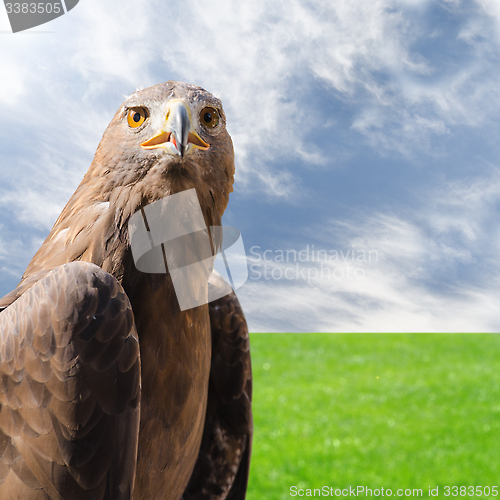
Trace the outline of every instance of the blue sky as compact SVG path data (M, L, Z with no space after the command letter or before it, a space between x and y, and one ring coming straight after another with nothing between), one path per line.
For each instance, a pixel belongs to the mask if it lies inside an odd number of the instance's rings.
M250 279L238 292L252 331L499 331L500 327L500 146L500 4L494 0L469 1L361 0L269 2L265 0L159 2L82 0L70 13L42 26L12 36L5 11L0 7L0 104L3 112L0 147L0 295L12 289L87 169L104 130L124 97L137 89L172 79L198 84L222 98L235 148L237 175L224 223L240 228L250 260Z

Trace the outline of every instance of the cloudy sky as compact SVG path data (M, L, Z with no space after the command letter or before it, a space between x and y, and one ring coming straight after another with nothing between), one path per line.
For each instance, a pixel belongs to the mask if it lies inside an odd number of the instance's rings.
M223 99L236 154L236 182L224 222L241 230L249 260L249 280L238 292L252 331L500 331L500 2L496 0L368 0L282 1L254 0L112 1L82 0L72 11L50 23L12 35L4 7L0 5L0 98L1 113L0 159L0 296L12 289L86 171L105 128L125 96L140 88L173 79L199 84Z

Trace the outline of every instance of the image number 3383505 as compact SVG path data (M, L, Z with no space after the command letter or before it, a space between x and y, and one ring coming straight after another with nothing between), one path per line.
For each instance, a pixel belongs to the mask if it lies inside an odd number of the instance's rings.
M6 10L13 33L20 32L51 21L63 15L71 10L78 4L79 0L51 0L31 2L29 1L4 0Z

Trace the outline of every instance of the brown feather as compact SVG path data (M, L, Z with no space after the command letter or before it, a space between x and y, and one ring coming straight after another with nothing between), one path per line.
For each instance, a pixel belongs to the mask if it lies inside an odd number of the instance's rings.
M22 490L24 500L52 498L72 499L81 498L128 498L123 492L132 488L138 436L131 432L123 439L121 427L139 428L140 371L138 342L133 321L124 322L121 329L113 328L113 336L106 340L106 346L117 341L122 347L114 362L115 388L103 396L102 380L96 383L93 365L103 354L83 362L80 353L90 345L100 342L95 333L95 322L103 328L113 325L105 319L107 311L117 306L126 316L131 314L129 301L118 282L95 265L83 263L73 263L58 267L26 292L0 315L0 330L2 337L2 354L0 358L0 371L3 383L0 408L0 441L5 450L2 458L3 470L0 488L0 499L18 498ZM123 355L127 358L128 372L115 369ZM16 353L17 366L13 368L11 350L4 347L11 345ZM130 363L130 345L135 345L135 361ZM30 360L44 360L45 372ZM32 322L20 320L27 316L34 318ZM24 485L13 479L12 475L16 476Z
M169 274L142 274L134 266L128 232L128 221L135 212L164 196L195 188L207 227L219 225L232 188L235 160L220 101L198 87L172 81L134 93L124 102L106 130L87 174L68 202L48 236L28 266L18 287L0 301L1 351L0 371L6 375L0 395L0 446L6 450L0 463L0 499L11 500L23 491L23 498L117 499L131 497L135 471L134 499L180 499L197 462L211 463L210 484L220 481L221 499L236 494L245 497L251 441L251 376L246 325L236 298L219 301L219 309L205 305L181 312ZM127 109L144 105L151 115L162 117L169 99L182 99L188 104L200 137L211 146L180 158L141 148L139 144L155 134L150 121L134 132L127 124ZM205 129L196 121L197 114L207 104L220 110L220 125L212 130ZM140 429L136 428L139 377L142 381ZM141 374L137 370L140 362L135 330L140 340ZM224 448L226 464L220 462L220 447ZM206 498L191 490L191 498ZM137 461L133 451L138 439Z
M183 500L233 500L245 498L249 471L253 425L251 410L252 381L248 331L245 319L237 298L234 292L210 304L210 315L212 330L212 343L213 349L207 410L204 432L198 460L187 488L183 496Z

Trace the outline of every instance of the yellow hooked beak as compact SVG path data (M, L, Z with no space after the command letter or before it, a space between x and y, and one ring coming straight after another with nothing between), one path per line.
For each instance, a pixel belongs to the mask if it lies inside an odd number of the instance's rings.
M191 122L190 115L190 111L184 101L180 100L174 100L169 103L166 116L165 122L160 132L148 140L142 143L141 147L145 149L151 149L162 148L168 153L182 157L196 149L206 150L211 146L203 141L196 132Z

